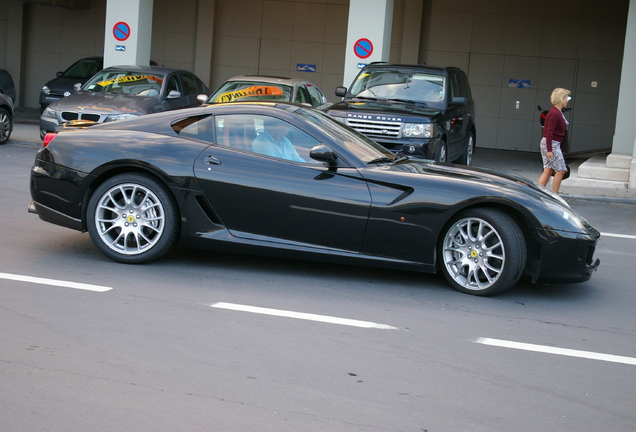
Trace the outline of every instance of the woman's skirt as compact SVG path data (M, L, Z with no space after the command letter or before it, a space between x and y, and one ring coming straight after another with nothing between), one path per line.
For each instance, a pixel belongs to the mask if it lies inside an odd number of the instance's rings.
M567 171L567 166L562 152L560 146L561 143L557 141L552 140L552 146L553 158L549 159L547 156L547 148L546 139L542 138L540 145L541 154L543 162L543 167L552 169L557 172Z

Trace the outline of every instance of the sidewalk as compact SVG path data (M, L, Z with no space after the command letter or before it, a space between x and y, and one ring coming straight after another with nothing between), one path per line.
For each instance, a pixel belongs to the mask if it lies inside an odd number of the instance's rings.
M565 157L571 169L571 177L561 183L560 193L566 197L592 199L603 201L623 201L636 204L636 190L624 188L612 182L607 181L578 178L578 167L594 155L589 154L582 157ZM481 148L477 147L472 166L493 169L507 172L527 178L537 182L542 170L541 158L539 153L522 152ZM39 136L39 109L18 108L16 112L16 120L10 142L34 145L42 145Z

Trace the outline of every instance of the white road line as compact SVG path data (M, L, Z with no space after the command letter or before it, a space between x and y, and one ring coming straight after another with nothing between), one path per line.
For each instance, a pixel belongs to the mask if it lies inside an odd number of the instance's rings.
M620 238L631 239L636 240L636 235L629 235L621 234L607 233L601 232L601 236L611 237Z
M341 325L375 329L392 330L396 330L397 327L372 322L341 318L328 316L297 312L242 305L222 302L214 303L210 307L246 312L298 319L322 322Z
M98 292L105 292L113 289L109 287L87 284L73 282L42 278L19 275L4 273L0 273L0 279L4 279L31 283L55 286Z
M486 345L502 347L530 351L567 356L612 362L632 365L636 365L636 358L599 353L547 346L501 340L481 337L477 337L474 342Z

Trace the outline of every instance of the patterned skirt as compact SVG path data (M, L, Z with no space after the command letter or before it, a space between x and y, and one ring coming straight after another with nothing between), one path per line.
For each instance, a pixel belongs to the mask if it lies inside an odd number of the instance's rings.
M552 146L553 158L549 159L547 156L547 150L546 139L542 138L540 145L540 149L543 162L543 167L552 169L557 172L567 171L567 166L562 152L560 146L561 143L557 141L552 140Z

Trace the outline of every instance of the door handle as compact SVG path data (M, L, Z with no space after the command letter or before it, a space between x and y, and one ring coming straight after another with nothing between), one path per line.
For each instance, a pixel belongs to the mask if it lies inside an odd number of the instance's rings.
M223 162L217 158L213 156L206 156L204 162L205 164L210 165L219 165Z

